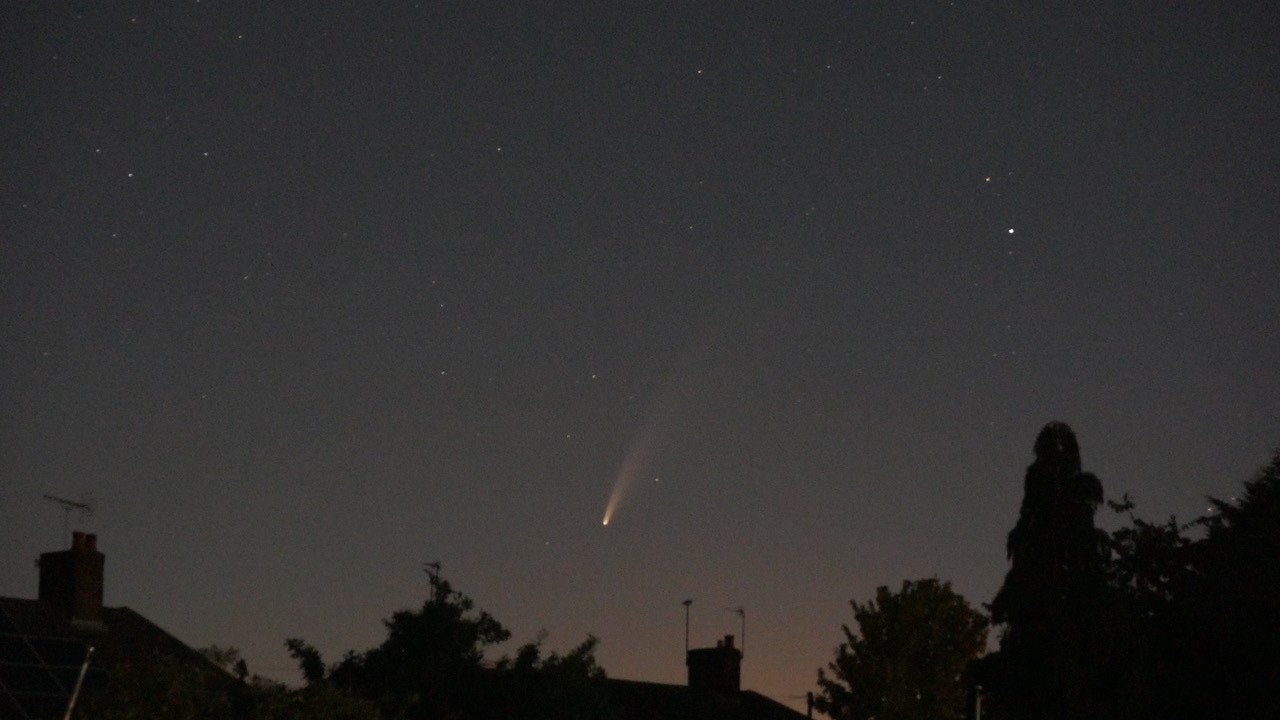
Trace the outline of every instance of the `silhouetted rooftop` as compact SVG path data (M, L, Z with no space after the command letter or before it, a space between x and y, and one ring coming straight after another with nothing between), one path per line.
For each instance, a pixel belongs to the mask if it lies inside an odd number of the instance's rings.
M89 672L86 676L83 693L91 693L105 682L112 668L123 662L143 664L161 659L221 675L226 675L201 654L128 607L102 608L102 622L98 624L73 623L54 607L36 600L0 596L0 718L61 718L90 644L94 649Z
M728 693L694 689L688 686L615 679L607 679L606 683L613 705L621 710L623 720L799 720L807 716L751 690Z

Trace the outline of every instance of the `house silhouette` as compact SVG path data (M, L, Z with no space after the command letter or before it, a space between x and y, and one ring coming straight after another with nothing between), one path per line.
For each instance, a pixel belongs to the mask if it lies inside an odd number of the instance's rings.
M75 532L70 549L41 554L38 596L35 600L0 596L0 719L53 720L64 718L71 704L90 702L117 678L179 671L198 675L219 694L234 697L242 683L214 663L131 608L104 606L104 554L98 550L96 535ZM803 715L767 697L740 688L742 654L729 634L713 647L687 650L688 683L681 685L605 678L606 695L620 720L801 720Z
M624 720L801 720L806 716L768 697L740 688L742 652L735 647L734 636L726 635L715 647L691 649L686 652L688 679L687 685L679 685L612 679L605 680L612 703Z
M75 532L70 550L44 553L39 558L40 573L37 600L0 596L0 718L18 718L28 720L62 719L70 704L104 691L118 671L128 666L133 672L146 672L151 668L176 668L197 673L214 683L232 688L239 682L202 655L130 608L103 606L103 580L105 557L98 549L96 535Z

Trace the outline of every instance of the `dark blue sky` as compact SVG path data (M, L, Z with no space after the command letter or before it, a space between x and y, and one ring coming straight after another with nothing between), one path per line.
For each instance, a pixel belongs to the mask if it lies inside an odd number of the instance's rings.
M41 495L94 496L110 605L130 605L189 643L240 646L257 672L291 678L283 638L305 636L331 657L378 642L381 618L424 597L423 561L441 560L447 577L526 640L545 627L555 649L598 634L604 668L618 678L682 681L683 599L692 598L695 645L739 629L730 607L748 608L747 686L794 704L832 655L851 598L868 599L877 586L937 574L976 603L990 600L1005 573L1004 535L1014 523L1034 434L1050 419L1070 422L1110 497L1131 491L1144 515L1194 517L1205 494L1231 495L1280 442L1277 310L1280 306L1280 15L1266 3L1181 8L1155 2L1007 4L990 2L616 3L590 9L550 3L422 2L298 9L209 1L123 5L34 4L3 10L0 376L0 594L34 596L32 557L61 543L62 517ZM629 451L636 473L607 529L600 518Z

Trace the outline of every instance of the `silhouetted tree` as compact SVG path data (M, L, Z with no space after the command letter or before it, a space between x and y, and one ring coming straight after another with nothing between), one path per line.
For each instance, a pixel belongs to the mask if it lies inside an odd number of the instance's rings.
M351 652L327 669L318 651L298 638L287 641L288 650L299 663L310 691L337 690L376 703L381 717L408 720L555 717L586 720L611 717L602 682L604 674L594 660L595 638L590 638L566 655L552 654L543 658L540 641L523 645L514 659L504 657L488 664L484 651L509 639L510 632L485 611L475 609L471 599L455 590L434 571L431 577L431 595L418 610L401 610L384 622L388 637L378 646L361 653Z
M281 684L255 677L252 684L255 699L254 713L238 716L250 720L378 720L382 717L373 702L356 697L349 692L323 683L319 683L297 690L292 690Z
M485 694L488 702L478 709L478 716L514 720L538 720L546 718L558 718L566 720L593 720L614 717L611 702L603 682L606 674L595 661L594 652L599 640L589 636L584 642L563 655L553 653L543 656L542 639L523 645L512 659L504 658L495 665L494 671L488 675L492 691Z
M1168 720L1212 717L1271 718L1280 716L1280 655L1280 633L1274 620L1280 611L1280 523L1280 458L1279 454L1246 485L1242 498L1226 501L1210 497L1211 513L1183 526L1173 517L1162 523L1150 523L1135 516L1131 499L1108 503L1115 511L1127 514L1129 523L1111 534L1110 586L1119 600L1118 611L1111 614L1114 646L1132 676L1128 694L1131 701L1126 717ZM1204 535L1193 539L1186 531L1202 530Z
M1176 634L1163 689L1171 702L1161 709L1167 717L1207 717L1280 718L1280 602L1280 452L1245 487L1243 495L1235 502L1210 498L1214 512L1196 522L1206 530L1205 537L1189 546L1191 578L1175 595L1171 627Z
M1148 522L1136 516L1133 502L1126 494L1120 502L1107 502L1113 510L1127 516L1129 523L1110 534L1111 561L1109 577L1114 599L1114 609L1109 617L1116 660L1116 681L1123 681L1126 716L1133 718L1169 718L1170 660L1184 652L1185 632L1178 608L1192 581L1191 556L1192 541L1184 532L1187 528L1172 517L1161 523Z
M1125 495L1120 502L1107 501L1113 511L1126 515L1130 524L1119 528L1109 536L1111 554L1110 577L1112 585L1130 600L1136 613L1145 621L1159 619L1167 615L1178 593L1184 589L1191 576L1191 555L1189 551L1193 541L1184 534L1185 529L1174 516L1162 523L1152 523L1137 517L1133 510L1135 506L1129 495Z
M216 715L221 718L233 717L242 720L378 720L377 708L373 703L353 697L350 693L318 683L299 690L292 690L280 683L257 676L250 677L248 667L237 649L213 645L199 651L223 671L234 672L239 683L238 687L227 691L235 702L234 712ZM289 643L290 653L303 662L309 661L320 666L318 671L323 677L324 669L318 651L299 641Z
M297 663L305 681L309 686L323 681L326 674L326 669L320 652L308 643L296 638L288 638L285 644L289 654Z
M1116 618L1113 594L1109 592L1107 535L1094 526L1094 515L1103 498L1101 483L1093 474L1082 471L1077 438L1065 423L1046 424L1035 441L1035 460L1027 470L1019 519L1008 536L1007 555L1012 564L990 608L993 623L1003 625L999 652L983 662L979 672L1005 714L1019 720L1071 720L1110 717L1122 688L1117 688L1114 628L1106 626Z
M858 632L843 625L845 641L839 646L835 660L829 664L830 675L820 669L818 681L820 692L814 707L839 720L940 720L964 717L966 691L962 678L966 666L985 649L987 618L973 608L945 582L929 579L905 582L898 594L881 585L874 600L861 604L851 600Z

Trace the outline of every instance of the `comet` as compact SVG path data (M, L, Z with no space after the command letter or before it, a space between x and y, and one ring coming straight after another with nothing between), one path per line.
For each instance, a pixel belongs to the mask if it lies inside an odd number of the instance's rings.
M643 424L628 449L619 467L604 511L602 526L609 526L639 476L652 477L654 481L660 480L657 473L647 474L654 462L660 459L684 438L689 420L689 410L698 393L699 382L710 366L706 358L718 347L715 335L703 333L694 337L683 361L675 363L666 374L666 380L658 385L653 402Z
M669 383L660 389L646 421L630 445L615 477L613 485L604 513L602 524L608 526L636 481L670 444L669 440L677 436L683 425L682 421L686 413L681 410L691 392L687 382L679 384Z
M655 435L651 422L641 432L633 442L626 455L616 476L613 487L606 506L602 522L604 526L608 526L626 494L640 471L652 456L653 439Z

